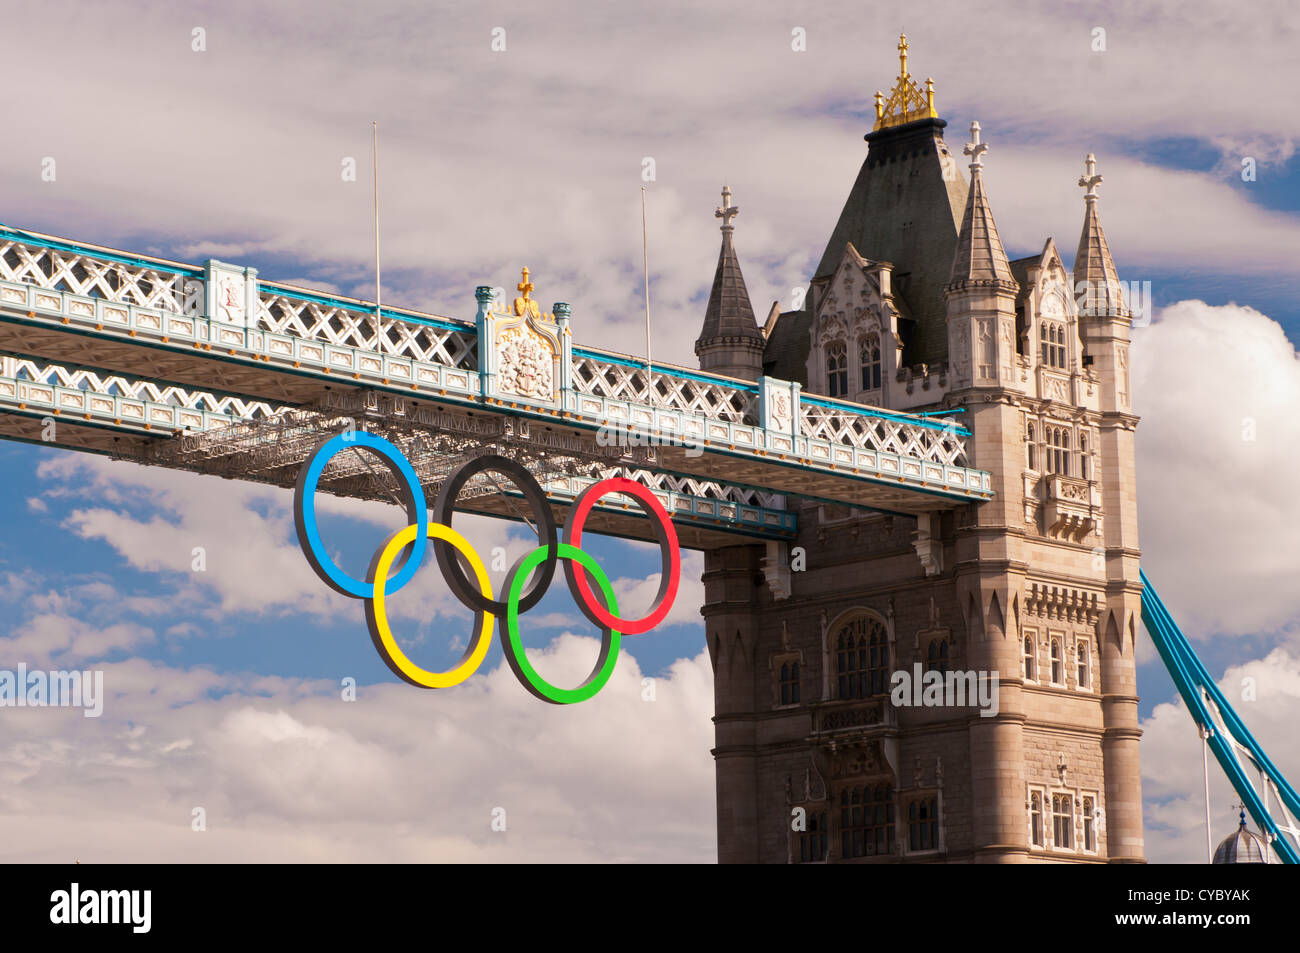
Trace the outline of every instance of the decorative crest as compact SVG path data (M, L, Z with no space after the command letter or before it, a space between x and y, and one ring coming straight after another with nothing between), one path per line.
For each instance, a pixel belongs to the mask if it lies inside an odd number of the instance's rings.
M972 160L969 167L974 171L982 170L982 154L988 151L988 145L981 141L981 128L978 121L972 121L970 128L972 141L965 145L963 149L963 154L971 156Z
M894 87L887 98L879 90L875 96L876 119L875 130L901 125L921 119L937 117L934 102L933 79L926 78L924 92L911 77L907 67L908 42L905 34L901 34L898 46L900 66L900 72Z
M523 296L516 298L513 303L513 312L517 316L531 315L534 319L542 317L538 303L529 297L535 286L529 279L529 269L525 266L522 270L522 281L516 286Z
M715 209L715 217L721 218L723 221L722 229L729 229L734 228L732 221L739 211L739 207L731 205L732 192L726 184L721 192L723 204Z
M1104 177L1096 173L1096 161L1094 155L1089 152L1085 161L1085 174L1079 178L1078 185L1087 189L1085 196L1085 201L1096 201L1098 197L1096 186L1102 183Z

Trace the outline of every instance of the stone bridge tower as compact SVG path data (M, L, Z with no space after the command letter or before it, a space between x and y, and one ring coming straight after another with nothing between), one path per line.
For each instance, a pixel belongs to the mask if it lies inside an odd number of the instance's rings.
M898 81L888 97L878 93L867 155L814 276L803 311L773 312L758 328L733 246L730 195L724 192L722 251L698 351L705 369L751 379L764 375L802 382L807 392L916 413L949 412L969 429L970 464L991 472L995 499L934 517L911 517L796 500L801 536L787 551L742 544L706 553L706 635L714 669L719 858L722 862L1139 862L1143 859L1134 650L1139 607L1134 438L1128 358L1130 318L1099 219L1095 161L1086 159L1084 226L1071 272L1050 237L1036 255L1010 261L1001 243L981 173L987 145L972 122L965 170L945 143L931 80L921 86L909 75L903 36ZM922 690L937 681L949 690L981 683L983 695Z

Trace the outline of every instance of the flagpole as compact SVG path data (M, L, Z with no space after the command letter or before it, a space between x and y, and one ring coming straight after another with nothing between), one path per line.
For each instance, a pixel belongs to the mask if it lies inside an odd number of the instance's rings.
M374 327L376 350L382 353L381 321L382 321L380 256L379 233L379 189L378 184L379 174L377 144L377 121L372 121L373 193L374 217L374 242L376 286L376 303Z
M646 189L643 185L641 188L642 208L643 244L644 299L645 305L646 353L646 382L648 403L653 406L654 400L652 381L651 343L651 334L648 265L648 249L646 219Z

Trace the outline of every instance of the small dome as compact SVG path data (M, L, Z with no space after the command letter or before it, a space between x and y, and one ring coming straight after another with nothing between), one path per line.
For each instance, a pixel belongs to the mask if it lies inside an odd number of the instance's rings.
M1263 838L1248 829L1244 809L1240 815L1240 827L1219 845L1212 860L1212 864L1230 864L1269 863L1269 853L1267 844Z

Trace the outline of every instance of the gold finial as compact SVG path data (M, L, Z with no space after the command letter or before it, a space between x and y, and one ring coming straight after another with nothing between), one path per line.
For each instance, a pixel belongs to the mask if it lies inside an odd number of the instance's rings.
M907 63L909 46L905 32L901 33L898 45L900 68L897 80L887 99L881 91L876 93L876 110L877 116L874 130L900 125L920 119L937 117L934 101L933 81L927 78L924 92L911 77Z
M516 298L513 303L513 308L515 316L522 316L529 313L535 318L540 317L540 308L536 301L530 300L530 295L535 286L529 279L529 269L525 266L522 270L522 281L516 286L523 296Z

